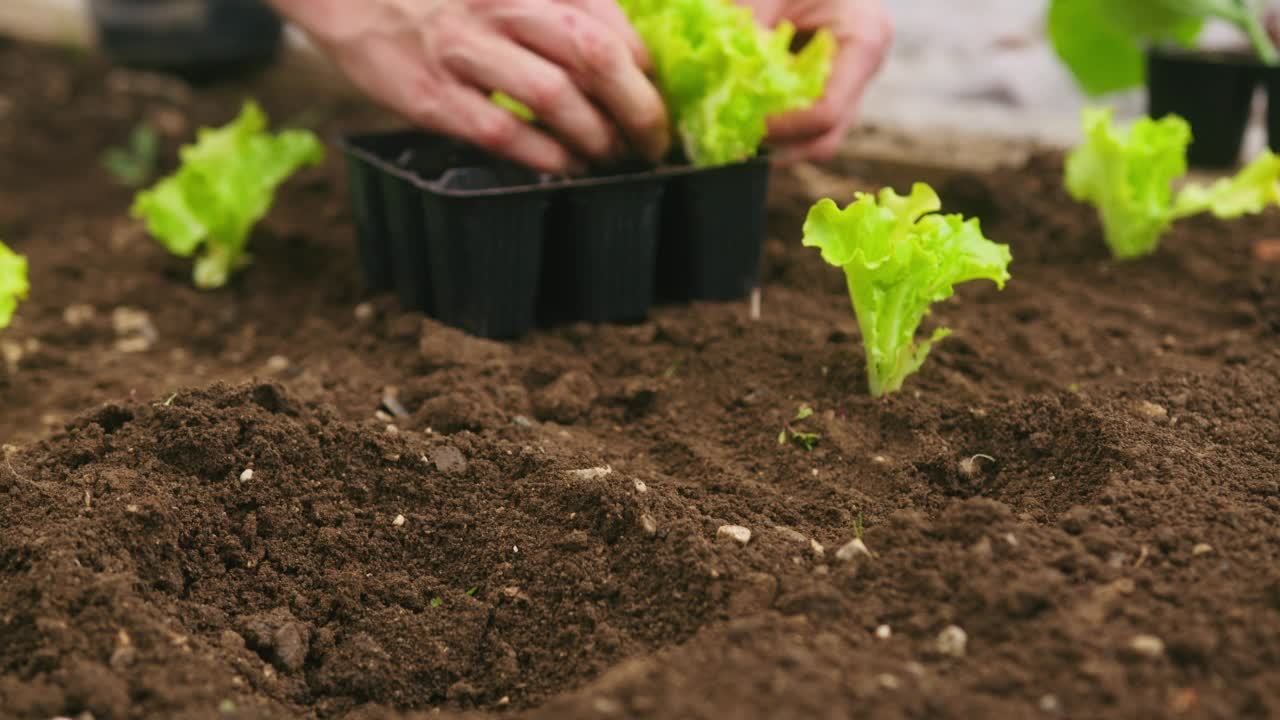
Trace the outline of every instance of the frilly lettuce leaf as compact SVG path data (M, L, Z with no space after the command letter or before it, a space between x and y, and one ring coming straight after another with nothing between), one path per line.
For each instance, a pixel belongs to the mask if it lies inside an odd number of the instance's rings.
M6 328L10 323L19 301L25 299L29 290L27 260L22 256L15 253L2 242L0 242L0 329Z
M871 395L878 397L900 389L905 379L921 367L934 343L949 335L949 329L939 329L927 340L917 341L914 334L933 303L952 297L956 283L988 278L1002 288L1009 277L1010 250L984 237L977 219L964 220L960 215L936 215L942 204L933 188L918 182L906 198L886 188L877 195L858 193L854 202L842 210L831 199L824 199L811 208L804 226L803 245L819 248L825 261L844 270L854 311L861 330Z
M1104 238L1113 255L1120 260L1146 256L1156 251L1161 237L1176 220L1204 212L1226 219L1257 213L1270 206L1280 205L1280 158L1267 150L1233 178L1221 179L1209 185L1187 183L1175 196L1174 185L1187 171L1186 150L1193 138L1188 124L1176 115L1160 119L1140 118L1127 129L1113 127L1111 109L1087 109L1083 114L1084 141L1067 155L1064 180L1071 197L1095 206L1103 226Z
M619 0L650 52L655 64L657 83L689 160L700 167L734 162L755 156L767 133L767 117L808 107L823 94L837 46L834 38L827 30L818 31L799 53L793 54L790 48L795 35L795 28L785 22L771 32L756 24L749 9L724 0Z
M197 142L181 149L182 165L177 172L136 196L131 212L134 217L146 221L148 232L174 254L185 258L197 253L193 280L199 288L210 289L225 285L232 271L245 262L244 251L253 226L270 210L276 189L300 167L320 163L324 155L323 145L313 133L303 130L288 130L273 135L267 131L267 118L256 103L248 102L237 119L223 128L199 130Z

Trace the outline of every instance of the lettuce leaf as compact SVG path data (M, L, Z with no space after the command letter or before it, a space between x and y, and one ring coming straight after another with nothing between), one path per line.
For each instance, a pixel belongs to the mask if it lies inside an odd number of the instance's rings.
M877 196L857 192L854 202L842 210L831 199L824 199L811 208L804 226L803 245L819 248L825 261L844 270L854 311L861 330L871 395L878 397L900 389L905 379L920 368L934 345L951 331L940 327L929 339L916 342L915 333L932 304L952 297L956 283L988 278L1002 289L1010 276L1007 269L1012 258L1008 246L997 244L984 237L977 219L964 220L961 216L936 214L942 205L935 191L927 184L917 183L906 198L886 188Z
M725 0L619 0L653 57L657 82L688 159L699 167L740 161L755 155L767 135L767 117L808 107L823 95L836 49L835 39L827 30L818 31L799 53L790 52L796 29L786 22L771 31L756 25L750 10Z
M181 169L135 197L131 212L135 218L145 220L150 234L175 255L188 258L199 251L194 270L194 283L203 290L225 286L232 271L245 262L244 253L252 228L270 210L276 189L302 166L319 164L324 158L324 146L313 133L303 130L287 130L274 135L267 131L267 117L255 102L247 102L236 121L219 129L200 129L196 143L181 149Z
M29 290L27 260L22 256L15 253L2 242L0 242L0 329L8 328L19 301L25 299Z
M1193 137L1186 121L1173 115L1161 119L1141 118L1127 129L1113 127L1111 109L1086 109L1083 114L1084 141L1067 155L1064 181L1072 198L1095 205L1101 219L1105 241L1116 259L1131 259L1149 255L1157 249L1160 239L1176 220L1207 211L1224 220L1263 211L1266 207L1280 205L1280 158L1267 150L1233 178L1221 179L1209 185L1187 183L1175 194L1173 185L1187 173L1186 151Z
M493 91L490 98L493 103L522 119L527 122L532 122L536 119L534 114L530 108L507 94L500 91Z

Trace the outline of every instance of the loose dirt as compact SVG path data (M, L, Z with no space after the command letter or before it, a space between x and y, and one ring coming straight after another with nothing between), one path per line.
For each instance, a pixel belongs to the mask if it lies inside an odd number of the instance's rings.
M1176 227L1157 256L1125 265L1108 260L1094 218L1062 193L1060 157L1039 154L1018 168L969 173L858 159L778 174L772 199L762 318L750 321L747 302L662 308L644 325L557 327L508 344L477 340L362 295L340 157L292 182L253 242L254 264L223 292L193 291L186 262L168 257L125 218L130 195L99 168L98 154L144 118L165 132L165 163L195 126L230 119L245 93L261 95L273 115L333 133L384 121L361 107L325 107L299 88L268 93L252 84L206 91L105 68L89 59L11 45L0 48L0 235L32 261L33 296L0 339L0 440L9 444L0 463L0 718L343 717L711 718L1272 717L1280 714L1280 268L1252 251L1280 234L1280 214L1234 222L1193 220ZM902 393L879 402L866 396L860 343L839 273L797 242L804 211L817 196L932 181L949 209L975 215L1016 257L1008 289L966 285L928 321L954 330ZM786 424L821 436L813 451L777 439ZM801 404L816 412L792 423Z

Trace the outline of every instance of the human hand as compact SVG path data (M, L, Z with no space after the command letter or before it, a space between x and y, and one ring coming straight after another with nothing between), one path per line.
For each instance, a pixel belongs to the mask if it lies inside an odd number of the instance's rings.
M614 0L271 0L278 9L308 32L358 87L380 103L431 130L458 137L547 173L582 173L588 162L610 162L636 154L656 162L665 153L670 139L663 100L643 71L650 63L649 54ZM488 95L497 89L529 106L549 132L542 132L492 103Z
M784 20L790 21L802 33L827 28L838 42L838 48L825 94L812 107L773 118L769 124L769 140L779 160L828 159L835 154L856 117L860 99L867 84L878 70L891 45L893 32L889 16L880 0L736 0L752 9L758 22L770 28Z

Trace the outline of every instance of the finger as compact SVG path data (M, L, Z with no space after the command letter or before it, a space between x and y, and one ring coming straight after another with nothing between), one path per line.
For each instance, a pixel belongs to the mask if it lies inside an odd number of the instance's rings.
M784 166L804 161L827 161L835 157L843 143L848 129L843 127L832 130L821 136L781 147L771 152L770 159L773 166Z
M506 29L515 39L564 69L610 116L640 155L656 162L666 153L670 140L665 107L657 90L645 75L613 31L576 8L561 5L557 12L512 15Z
M652 70L652 59L648 49L630 21L616 0L560 0L560 2L576 7L606 25L625 41L639 67L646 72Z
M540 120L553 130L556 136L584 156L599 159L620 158L625 152L625 146L612 125L583 94L564 70L525 48L497 36L491 36L457 44L444 55L445 66L463 81L486 90L501 90L528 106Z
M790 113L771 119L769 123L770 139L782 142L827 134L843 122L846 126L852 121L853 108L882 64L892 40L892 27L887 16L881 12L873 12L865 20L857 23L858 32L846 35L837 34L839 46L826 92L822 98L810 108Z
M556 174L580 174L585 172L585 164L559 143L490 101L487 96L472 88L456 85L447 88L427 116L414 119L427 126L466 140L503 157L541 171Z

